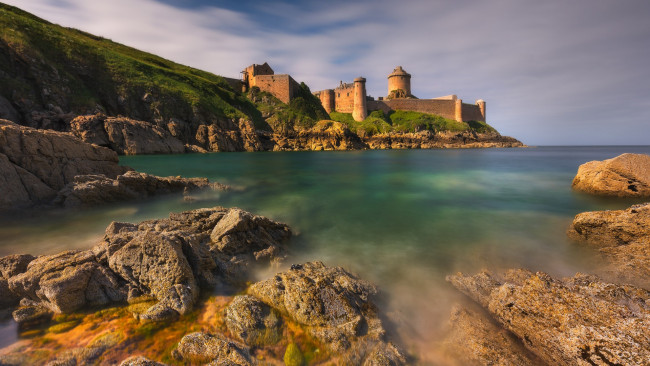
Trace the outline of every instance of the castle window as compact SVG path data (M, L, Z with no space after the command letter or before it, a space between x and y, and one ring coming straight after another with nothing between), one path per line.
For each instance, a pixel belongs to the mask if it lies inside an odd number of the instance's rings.
M339 92L338 95L339 98L341 96Z
M350 93L348 91L347 95L349 98Z

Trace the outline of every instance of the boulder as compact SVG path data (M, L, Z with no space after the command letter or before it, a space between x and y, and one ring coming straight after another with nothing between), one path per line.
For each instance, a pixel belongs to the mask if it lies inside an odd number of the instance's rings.
M177 349L173 351L172 356L179 361L182 361L186 363L199 364L207 363L213 361L225 362L226 366L230 364L244 366L249 365L253 365L250 354L249 349L243 345L238 344L229 340L218 334L211 334L200 332L196 332L184 336L179 343Z
M253 284L247 292L307 329L311 334L329 347L334 353L348 357L359 354L368 362L367 358L373 353L366 353L376 347L387 352L383 357L398 360L397 364L405 364L404 356L392 345L384 341L385 331L371 298L377 291L373 285L357 278L341 268L326 267L322 262L311 262L301 265L293 265L291 270L277 274L273 278ZM244 311L239 317L246 317ZM231 311L237 311L234 306Z
M62 189L78 175L91 174L102 174L110 178L114 178L130 169L118 165L117 154L109 149L85 143L66 133L44 130L39 130L18 125L10 121L0 119L0 185L4 194L0 197L0 210L30 207L39 204L49 204L56 196L56 192Z
M161 363L154 361L142 356L132 356L122 361L119 365L120 366L166 366L166 364Z
M225 319L228 330L238 339L248 345L253 346L259 346L275 344L282 339L281 318L277 311L273 309L253 296L247 295L241 295L235 297L226 310L226 317Z
M107 147L122 155L151 154L170 154L185 153L185 144L176 138L166 129L151 123L123 117L108 117L102 114L87 116L80 116L74 119L70 123L71 132L85 142Z
M13 276L25 272L29 263L36 258L32 255L24 254L21 255L17 254L15 255L11 255L0 258L0 278L8 279Z
M592 161L581 165L574 180L572 185L575 190L581 191L592 194L607 196L630 197L650 197L650 155L640 154L631 154L627 153L614 158L602 161Z
M584 212L577 215L570 226L567 233L570 238L576 241L585 243L596 248L609 264L603 271L613 275L620 281L632 283L650 289L650 202L645 204L635 205L625 210Z
M447 278L454 286L484 307L500 325L517 336L525 346L547 364L558 365L582 365L647 364L650 359L650 332L650 292L633 286L607 283L594 276L579 274L573 277L560 280L541 272L535 273L524 270L511 270L502 275L485 272L472 276L466 276L460 273Z

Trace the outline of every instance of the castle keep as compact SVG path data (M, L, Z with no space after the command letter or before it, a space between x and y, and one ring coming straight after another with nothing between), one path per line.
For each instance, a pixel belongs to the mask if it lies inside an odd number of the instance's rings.
M299 90L300 86L289 74L275 74L272 68L266 62L262 65L254 64L249 66L242 71L242 80L226 78L226 81L236 90L241 90L245 92L249 90L253 87L258 87L261 91L268 92L283 102L288 103L293 99Z
M366 79L360 77L355 79L353 83L342 83L334 89L323 90L314 93L320 100L325 110L329 113L333 111L344 113L351 113L356 121L361 121L366 118L369 111L381 110L385 113L398 110L412 111L437 115L460 122L475 121L486 121L485 101L477 100L475 104L467 104L453 95L430 99L418 99L411 94L411 75L398 65L388 77L388 96L384 98L380 97L376 100L366 95L365 83Z

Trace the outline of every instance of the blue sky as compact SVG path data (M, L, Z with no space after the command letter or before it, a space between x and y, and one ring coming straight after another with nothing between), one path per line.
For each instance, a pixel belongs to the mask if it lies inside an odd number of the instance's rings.
M432 0L298 1L113 0L104 2L83 0L4 0L56 23L84 30L176 61L221 75L236 77L246 65L268 61L277 73L288 73L316 90L334 87L340 80L349 81L358 76L366 76L369 95L387 95L386 77L396 65L402 65L412 76L412 93L423 99L455 93L466 102L486 99L488 121L504 134L513 136L531 145L650 144L650 0L546 0L436 1Z

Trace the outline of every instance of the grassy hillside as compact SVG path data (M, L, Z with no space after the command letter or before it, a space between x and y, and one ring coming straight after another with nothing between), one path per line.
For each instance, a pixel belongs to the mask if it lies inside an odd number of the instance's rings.
M398 111L400 110L386 114L381 111L372 111L364 121L358 122L354 121L351 114L334 112L330 113L330 119L347 124L352 131L358 134L372 135L377 133L398 132L414 132L426 130L435 131L446 131L459 132L471 130L479 133L496 132L496 130L484 122L477 121L463 122L459 122L439 116L417 112L409 111Z
M0 95L14 103L23 115L27 115L28 109L42 106L45 110L50 105L59 107L64 111L79 114L94 112L98 109L112 115L121 114L146 120L174 118L191 118L197 115L204 119L248 117L255 119L260 118L259 111L243 96L232 90L222 77L175 63L154 55L76 30L55 25L11 6L0 4L0 71Z

